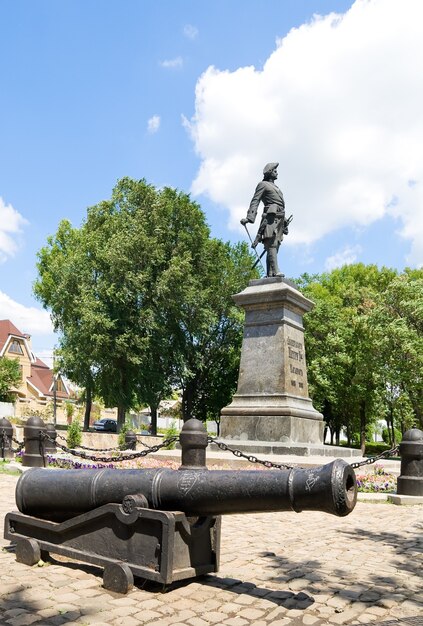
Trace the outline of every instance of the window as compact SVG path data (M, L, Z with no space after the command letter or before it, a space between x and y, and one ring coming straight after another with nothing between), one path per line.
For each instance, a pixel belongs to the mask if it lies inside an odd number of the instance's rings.
M20 343L18 340L14 339L11 344L9 350L10 353L21 354L23 354L23 351Z
M56 391L59 392L63 392L67 391L65 389L62 381L61 378L57 378L55 381Z

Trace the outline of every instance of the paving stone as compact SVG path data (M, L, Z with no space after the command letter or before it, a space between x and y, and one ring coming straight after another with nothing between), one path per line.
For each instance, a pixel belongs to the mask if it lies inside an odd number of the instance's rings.
M319 618L315 616L311 615L304 615L302 619L302 623L306 626L312 626L318 622L319 620Z
M380 594L376 592L372 591L367 591L359 596L360 600L363 602L376 602L376 601L380 600Z
M315 512L307 512L299 516L284 514L258 514L223 517L221 571L217 574L179 584L166 590L136 587L125 597L103 590L100 569L90 571L66 565L66 560L40 568L16 563L14 553L0 551L0 623L9 624L9 620L30 614L42 626L69 624L108 626L135 626L139 623L157 626L211 626L223 624L227 626L316 626L361 624L399 619L423 613L423 582L417 565L420 545L417 540L422 512L421 507L388 507L384 505L358 503L353 514L343 519ZM14 477L6 484L0 475L0 527L5 512L14 508ZM24 612L7 616L6 611L14 609ZM0 535L0 547L7 544ZM68 613L58 614L58 607Z
M135 619L138 619L146 623L150 622L157 619L162 619L163 617L161 614L156 611L148 610L142 610L144 611L139 611L134 613L133 616Z
M10 624L12 626L27 626L41 619L36 615L31 614L27 613L23 613L21 614L10 618L6 620L6 624Z
M56 615L57 615L57 609L52 607L50 608L49 608L37 611L37 613L41 618L45 618L47 619Z
M370 614L366 613L364 613L358 617L359 624L360 623L364 623L364 624L373 622L374 621L377 619L375 615Z
M5 616L9 618L15 617L21 614L27 613L27 611L25 609L21 608L14 608L12 609L6 610L4 613Z
M137 626L142 623L141 621L131 616L127 616L119 618L118 618L113 621L113 626Z
M251 595L242 594L236 598L234 598L234 602L237 604L242 605L248 605L255 604L257 601L257 597Z
M339 596L340 595L337 595L333 597L329 599L328 598L327 604L328 606L332 606L335 608L344 608L348 605L350 604L350 600Z
M112 606L130 606L136 604L137 600L130 595L126 596L114 598L109 599L109 604Z
M344 611L342 612L329 617L329 622L335 624L349 624L353 619L357 617L357 614L355 610L351 609L350 610Z
M204 619L207 623L214 624L221 624L226 618L227 620L227 616L228 615L223 612L217 611L209 611L201 614L202 619Z
M209 623L207 622L203 619L199 617L195 617L187 620L187 623L191 626L208 626Z
M367 608L366 612L372 614L379 616L383 616L386 614L387 610L388 609L377 606L372 606Z

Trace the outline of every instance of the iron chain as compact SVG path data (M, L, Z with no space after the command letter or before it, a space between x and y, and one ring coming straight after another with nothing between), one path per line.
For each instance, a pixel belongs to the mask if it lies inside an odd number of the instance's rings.
M370 457L360 462L350 463L351 467L355 469L362 466L372 464L383 458L396 455L399 451L399 446L395 446L395 447L387 451L382 452L381 454L375 457Z
M16 443L18 447L14 448L10 445L9 438L7 435L6 431L2 428L1 435L3 445L2 447L11 451L16 454L17 453L18 453L22 450L24 446L24 442L20 442L12 436L11 438L10 436L10 441Z
M13 437L10 439L15 443L16 443L18 447L17 449L13 449L12 447L12 451L15 453L19 453L25 446L25 441L20 442L16 439Z
M227 444L218 441L212 437L208 437L208 442L216 444L221 450L230 452L235 456L239 458L243 458L252 463L257 463L269 468L284 469L291 469L295 467L299 467L299 465L291 465L279 463L275 463L267 460L261 460L252 455L244 454L241 450L229 447ZM350 463L351 467L355 469L364 465L370 465L385 457L395 455L399 450L399 445L390 450L386 451L375 457L371 457L360 462Z
M208 443L213 443L218 446L222 450L231 452L235 456L239 458L243 458L252 463L256 464L260 464L264 466L269 468L284 469L291 469L296 466L285 464L272 462L267 460L261 460L254 456L245 454L240 450L231 448L226 444L222 442L220 442L214 438L208 436Z
M150 446L140 441L147 449L142 451L128 454L119 454L109 457L89 455L84 452L79 452L59 443L53 438L44 432L40 431L40 436L54 444L65 452L84 459L89 460L106 463L113 462L121 462L125 460L131 460L144 457L151 453L154 453L178 440L179 436L174 436L164 440L161 444ZM268 460L264 460L250 454L246 454L240 450L229 446L225 443L218 440L212 437L208 437L208 443L214 443L220 450L231 452L235 457L244 459L253 464L260 464L267 468L284 469L290 469L300 466L273 462ZM370 457L360 462L355 462L350 464L353 469L372 464L384 458L398 454L399 450L399 445L374 457ZM9 444L8 438L5 429L0 432L4 448L10 449L13 453L18 453L24 448L25 442L20 442L12 436L11 439L19 447L13 449ZM98 452L107 452L114 451L118 452L118 448L99 449L77 446L83 450ZM61 435L57 435L58 438L65 440Z
M127 454L121 454L110 457L97 456L93 455L89 455L84 452L80 452L58 443L46 433L42 433L44 439L48 439L63 451L77 457L98 462L109 463L114 463L144 457L151 453L154 453L179 439L179 437L175 436L169 438L163 441L161 444L153 446L145 450L138 452Z

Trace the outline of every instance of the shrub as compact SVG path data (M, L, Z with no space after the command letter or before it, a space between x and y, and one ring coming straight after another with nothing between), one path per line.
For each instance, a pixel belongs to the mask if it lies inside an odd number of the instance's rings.
M64 403L65 413L68 420L69 421L71 421L75 411L75 405L71 402L67 401Z
M82 428L80 420L77 418L72 421L67 430L67 446L72 449L73 449L81 445L82 439Z
M382 437L383 441L387 444L391 443L390 442L389 432L387 428L382 429ZM394 428L395 438L395 442L398 443L402 440L402 435L400 431L398 429Z
M126 449L125 438L126 434L130 429L130 425L129 423L125 421L125 422L122 426L118 436L118 445L121 450L122 450Z
M366 445L365 451L365 455L370 456L377 456L386 451L390 449L390 445L380 442L367 442Z
M165 430L164 437L166 439L176 436L180 433L179 432L176 426L176 422L172 420L169 427ZM167 450L175 449L176 443L177 442L173 442L164 447L164 449L169 449Z

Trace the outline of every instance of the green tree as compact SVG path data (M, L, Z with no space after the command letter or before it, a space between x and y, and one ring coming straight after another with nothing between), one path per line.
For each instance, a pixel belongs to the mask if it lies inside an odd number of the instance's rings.
M384 368L386 417L392 440L394 444L394 426L398 427L402 433L413 425L423 427L423 270L415 270L405 269L403 273L392 280L380 298L372 313L370 320L376 336L378 351L383 361Z
M185 194L169 188L158 190L145 182L124 178L115 187L111 199L88 209L87 217L80 229L73 229L68 222L62 222L56 234L38 254L39 276L34 287L35 294L51 312L55 327L61 334L58 358L60 370L77 383L102 397L107 406L118 406L118 424L123 425L126 410L144 401L151 407L153 432L159 402L176 385L184 389L184 418L191 416L200 388L198 370L207 366L204 350L209 349L209 366L222 367L223 359L213 358L213 345L222 352L224 344L229 352L240 328L230 297L233 292L245 286L249 278L257 275L251 268L252 260L246 245L233 247L211 238L201 208ZM216 374L215 384L227 385L226 373L220 369L220 383ZM228 364L237 363L235 356Z
M300 283L306 295L316 302L316 308L305 317L306 341L311 391L329 426L335 433L338 442L340 428L346 428L350 442L358 432L361 448L364 449L366 433L371 425L381 414L386 381L383 375L384 363L375 327L371 322L372 312L390 283L395 278L395 272L386 268L357 264L344 267L318 277L302 276Z
M18 359L11 359L4 357L0 357L0 401L7 402L12 400L11 388L20 384L22 379L20 366Z

